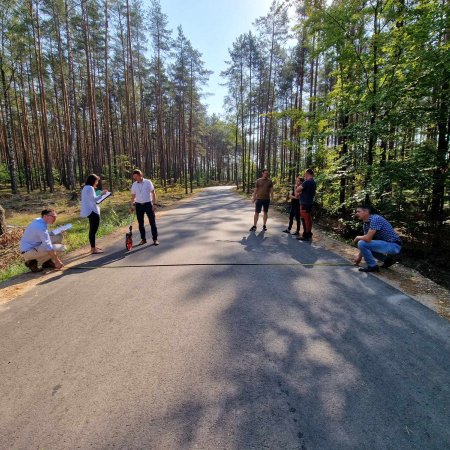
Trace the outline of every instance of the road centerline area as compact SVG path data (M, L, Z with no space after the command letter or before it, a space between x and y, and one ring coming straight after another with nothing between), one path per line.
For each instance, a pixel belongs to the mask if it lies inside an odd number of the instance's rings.
M140 246L127 253L121 240L87 262L72 266L5 306L0 313L1 344L0 349L0 448L92 449L121 448L171 449L361 449L447 448L450 441L449 417L450 391L450 324L372 274L361 274L345 260L313 243L299 242L283 233L283 224L269 216L267 232L250 232L254 206L225 187L209 188L158 218L160 246Z

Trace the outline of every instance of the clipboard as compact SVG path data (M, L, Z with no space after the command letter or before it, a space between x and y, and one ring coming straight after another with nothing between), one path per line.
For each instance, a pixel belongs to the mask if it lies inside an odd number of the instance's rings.
M51 231L51 234L56 235L57 235L63 232L72 228L72 224L68 223L70 224L61 225L63 226L58 227Z
M99 204L112 195L112 193L108 191L97 200L96 203Z

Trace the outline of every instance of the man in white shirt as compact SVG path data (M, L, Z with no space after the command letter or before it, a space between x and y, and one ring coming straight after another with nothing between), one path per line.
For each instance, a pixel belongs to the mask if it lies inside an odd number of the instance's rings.
M151 227L151 231L154 245L159 245L158 239L158 235L155 216L156 208L156 192L153 183L149 180L144 178L142 172L139 170L133 170L133 177L134 181L131 188L131 205L130 212L133 212L135 207L141 238L141 242L137 245L142 245L147 243L146 238L146 234L144 222L144 217L146 213Z
M20 247L21 255L25 262L25 265L33 272L39 272L46 268L51 268L62 269L64 266L59 256L61 252L65 251L65 246L61 244L62 240L62 234L56 235L49 234L48 226L55 223L57 215L56 211L52 209L46 209L41 212L41 218L35 218L26 229L20 242ZM42 264L42 268L37 267L40 262Z

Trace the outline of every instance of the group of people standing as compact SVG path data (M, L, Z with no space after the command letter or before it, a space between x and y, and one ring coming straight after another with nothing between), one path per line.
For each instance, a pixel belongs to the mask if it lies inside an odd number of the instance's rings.
M395 255L400 254L402 242L390 223L383 217L374 213L368 205L359 205L355 212L356 217L362 221L364 234L353 239L360 251L355 258L355 264L359 265L363 257L368 266L358 269L363 272L379 272L376 259L383 261L382 268L387 268L396 262ZM59 256L66 249L62 242L63 233L56 235L47 228L55 223L58 213L53 209L43 209L40 218L34 219L26 229L20 242L20 251L26 266L33 272L39 272L45 268L61 270L64 266ZM291 201L288 227L283 232L291 234L294 218L296 222L296 230L293 234L301 241L312 241L312 213L316 187L313 169L307 169L302 177L298 176L294 187L288 196ZM150 224L153 244L159 245L155 213L157 206L156 190L151 180L145 178L140 170L134 170L132 176L130 215L136 212L141 240L138 245L147 244L144 220L146 215ZM100 222L100 212L99 201L108 191L97 191L100 177L95 174L89 174L81 193L81 201L80 216L89 220L89 240L92 254L104 253L96 244L96 236ZM256 183L251 200L255 203L254 222L250 232L256 231L260 213L263 211L263 232L267 231L267 223L269 207L274 195L273 189L274 185L269 176L269 171L265 168ZM300 236L300 225L303 224L303 231Z
M294 187L288 196L291 201L290 208L289 225L283 232L290 234L292 229L294 218L296 221L296 231L292 234L297 236L297 240L310 241L313 235L312 230L312 212L315 194L316 194L316 183L314 179L314 171L311 169L307 169L303 177L298 176ZM249 231L256 231L260 213L263 208L263 225L262 230L267 232L267 222L270 203L273 199L273 183L269 176L269 171L265 168L262 172L262 177L257 180L255 186L253 193L252 200L255 205L254 223ZM300 224L303 224L303 232L300 237Z
M41 212L41 217L33 220L26 229L20 242L20 250L26 266L33 272L39 272L46 268L53 269L62 269L64 265L59 257L66 249L62 243L63 233L56 235L48 230L48 225L53 225L58 215L54 209L46 209ZM159 245L155 214L157 206L157 200L156 191L152 182L144 177L140 170L134 170L133 175L133 183L131 189L131 197L130 214L136 213L141 239L139 245L147 244L144 220L146 214L150 223L152 236L154 245ZM100 223L100 210L99 201L108 190L97 191L100 177L95 174L90 174L87 178L81 193L80 217L89 219L89 231L88 236L91 249L89 253L94 254L104 253L96 244L96 236Z

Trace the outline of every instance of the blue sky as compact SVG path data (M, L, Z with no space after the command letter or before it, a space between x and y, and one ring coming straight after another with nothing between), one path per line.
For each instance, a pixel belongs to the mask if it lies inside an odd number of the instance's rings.
M224 61L228 59L228 49L239 35L253 29L252 24L256 18L266 15L273 0L160 0L162 10L168 17L170 26L175 36L177 27L181 25L185 35L191 42L192 46L202 53L206 68L215 72L210 78L209 86L204 90L213 94L205 99L210 114L214 113L218 114L223 111L223 98L226 93L226 89L218 84L224 81L220 78L220 72L226 68Z

